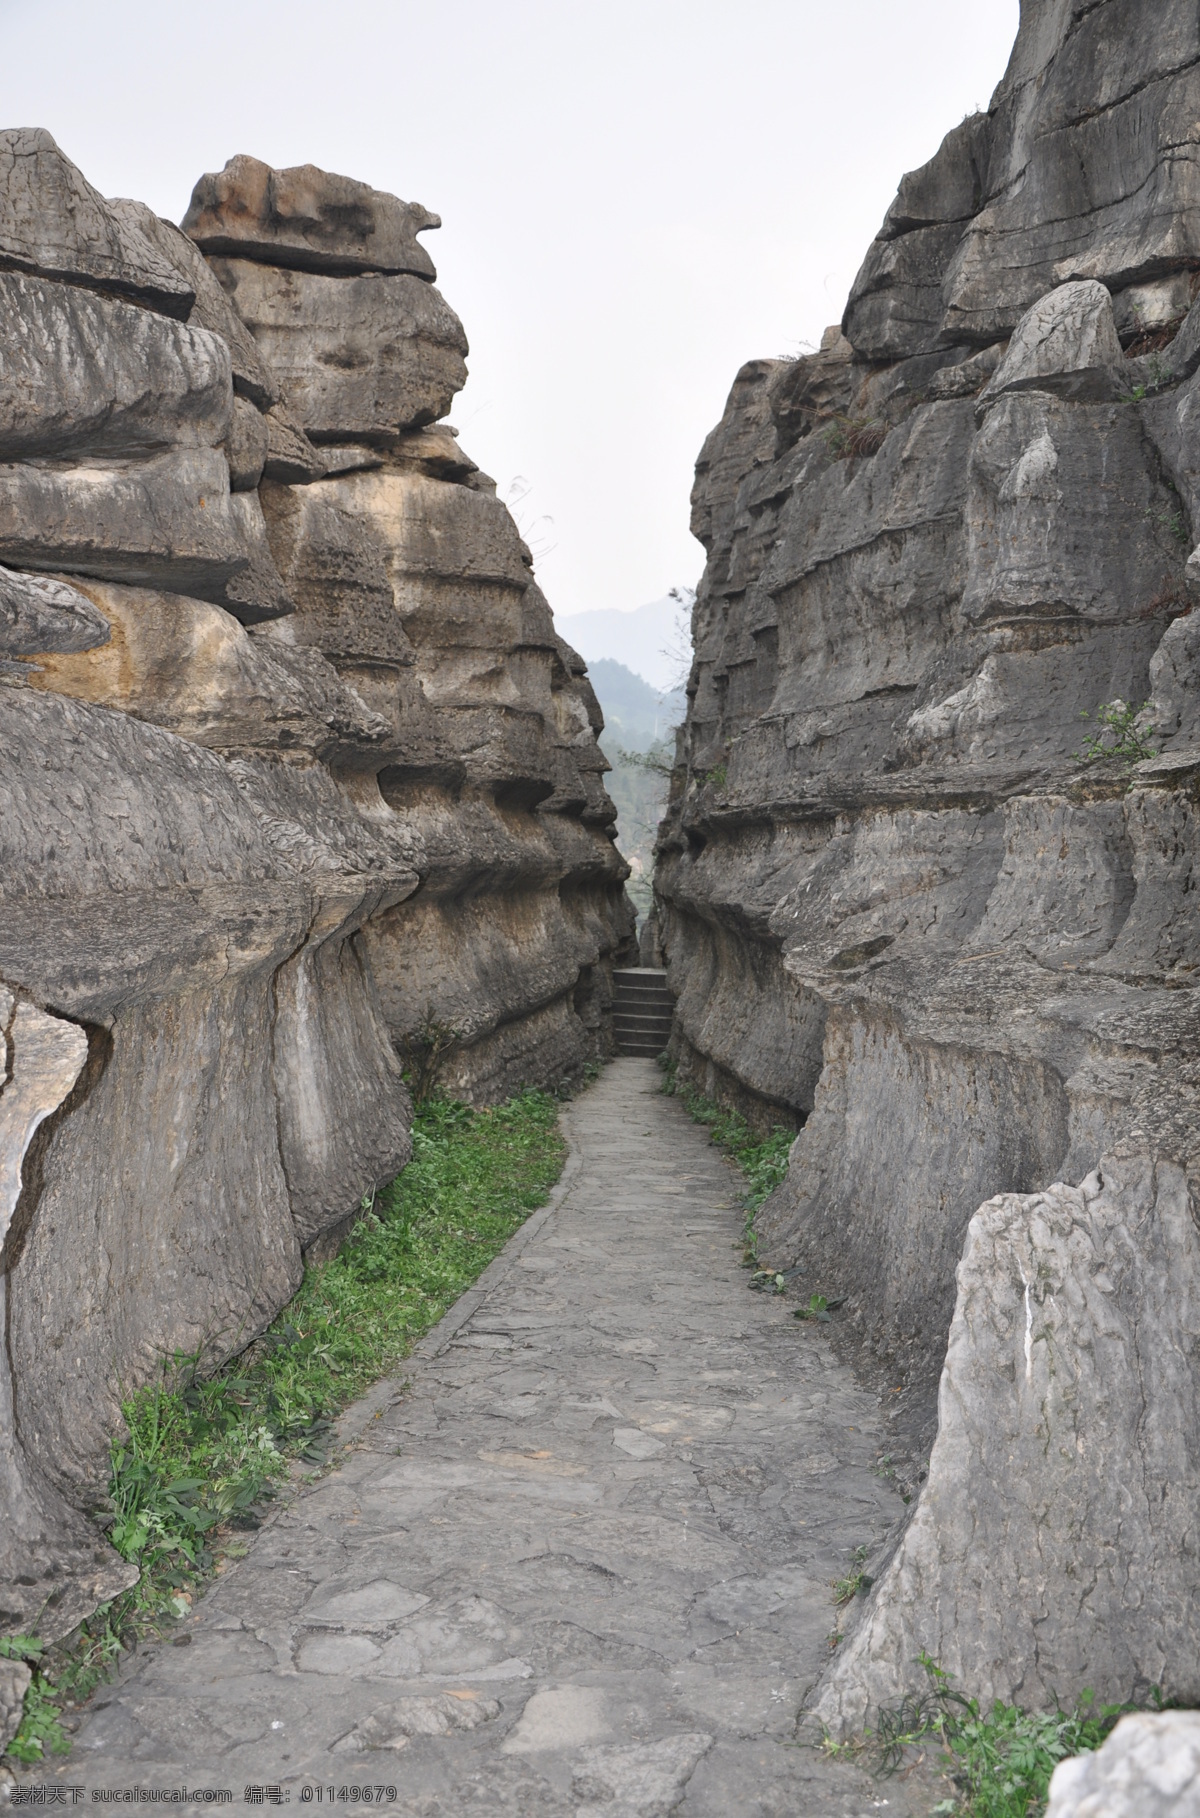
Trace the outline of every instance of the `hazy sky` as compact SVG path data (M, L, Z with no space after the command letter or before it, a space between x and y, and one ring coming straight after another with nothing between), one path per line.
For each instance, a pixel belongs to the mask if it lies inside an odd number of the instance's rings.
M559 615L607 606L630 608L697 578L703 555L686 530L693 461L743 359L802 350L840 315L850 282L903 172L930 157L946 130L991 96L1017 27L1018 0L607 0L203 0L0 0L0 126L44 125L104 194L137 196L178 220L198 175L245 151L280 166L310 161L421 202L443 215L444 229L426 236L445 296L463 318L472 346L470 379L452 414L465 446L511 498L538 557L538 574Z

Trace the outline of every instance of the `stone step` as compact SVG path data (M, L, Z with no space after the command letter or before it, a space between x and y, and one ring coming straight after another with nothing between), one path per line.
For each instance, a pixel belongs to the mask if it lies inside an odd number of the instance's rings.
M657 1058L667 1046L672 1032L674 1009L674 999L666 987L666 974L662 968L618 968L614 973L614 1041L619 1054L632 1057Z
M669 1037L673 1020L670 1016L636 1016L617 1014L614 1018L614 1029L631 1035L642 1034L649 1036L661 1033Z

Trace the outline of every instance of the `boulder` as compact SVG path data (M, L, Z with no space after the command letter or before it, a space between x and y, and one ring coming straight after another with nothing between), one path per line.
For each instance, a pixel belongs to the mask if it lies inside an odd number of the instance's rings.
M285 404L279 403L267 411L265 418L268 440L263 472L264 479L291 486L300 485L323 476L326 470L325 453L316 449L293 414Z
M235 397L232 420L224 445L230 472L230 487L233 492L256 490L262 478L270 450L270 427L267 417L244 397Z
M1194 1710L1131 1714L1123 1717L1099 1750L1061 1762L1052 1776L1046 1818L1190 1818L1200 1807L1200 1716Z
M405 203L362 182L330 173L310 165L277 170L251 157L238 154L218 173L205 174L196 185L182 228L206 254L225 254L303 270L348 274L366 273L411 274L430 280L436 276L434 265L415 235L441 225L440 218L416 203Z
M219 336L229 348L235 390L265 410L278 402L280 393L277 381L267 368L248 329L235 312L211 268L192 240L170 221L156 215L145 203L121 198L107 204L117 217L148 239L194 290L195 299L188 322Z
M235 605L249 621L291 610L277 575L266 574L262 565L269 562L254 494L230 495L227 464L221 450L184 450L130 462L89 462L66 466L11 463L0 466L0 555L6 563L149 585Z
M1005 1195L985 1203L971 1220L957 1274L957 1297L940 1388L938 1432L916 1514L869 1607L826 1678L817 1708L822 1720L842 1734L894 1699L897 1683L920 1692L922 1650L982 1698L1045 1708L1068 1688L1090 1688L1100 1702L1124 1702L1164 1683L1190 1700L1200 1692L1200 1595L1186 1571L1198 1477L1189 1436L1196 1432L1200 1403L1189 1356L1200 1317L1200 1237L1185 1173L1133 1145L1103 1162L1079 1188L1058 1184L1035 1196Z
M15 1734L20 1725L23 1714L24 1697L32 1678L31 1669L21 1661L0 1659L0 1754Z
M467 343L459 321L432 285L412 275L339 277L221 257L213 265L237 311L252 331L262 355L279 380L288 403L309 437L318 443L362 440L384 444L445 414L465 381Z
M7 658L34 656L40 653L78 653L108 642L109 624L83 591L53 577L0 569L0 656Z
M218 337L115 298L98 296L77 287L0 271L0 368L5 376L0 398L0 461L90 455L135 456L174 447L213 448L229 433L233 400L228 349Z
M194 289L134 223L126 219L92 188L44 129L17 129L0 132L0 259L7 268L130 297L160 313L186 321L195 301Z
M1104 285L1091 280L1062 285L1039 300L1019 321L1006 352L980 396L981 410L1006 392L1032 390L1051 392L1076 400L1097 401L1116 397L1124 388L1124 358L1115 327L1111 297Z

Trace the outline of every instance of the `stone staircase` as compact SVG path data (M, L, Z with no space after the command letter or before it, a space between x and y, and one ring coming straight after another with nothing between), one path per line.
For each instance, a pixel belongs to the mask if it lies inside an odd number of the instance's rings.
M666 1047L671 1033L674 1001L667 988L665 971L657 968L636 967L614 970L614 1034L618 1055L656 1058Z

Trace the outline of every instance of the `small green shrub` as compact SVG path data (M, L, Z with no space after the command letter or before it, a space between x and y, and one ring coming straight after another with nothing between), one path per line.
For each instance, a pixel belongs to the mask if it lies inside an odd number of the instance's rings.
M620 762L632 769L649 773L660 778L669 779L674 771L674 738L663 737L653 742L646 751L632 751L617 747L617 755Z
M432 1096L438 1088L443 1061L460 1045L463 1038L460 1031L437 1019L430 1004L426 1009L421 1021L406 1047L406 1074L414 1104L419 1106Z
M1146 521L1170 536L1183 547L1189 546L1191 541L1189 525L1181 508L1177 509L1169 506L1164 506L1157 509L1148 506L1145 515Z
M1148 703L1135 706L1118 698L1097 708L1094 716L1085 710L1079 715L1082 720L1095 719L1100 730L1084 739L1082 750L1072 754L1076 761L1084 763L1117 762L1130 767L1139 762L1157 755L1157 748L1147 741L1136 722Z

